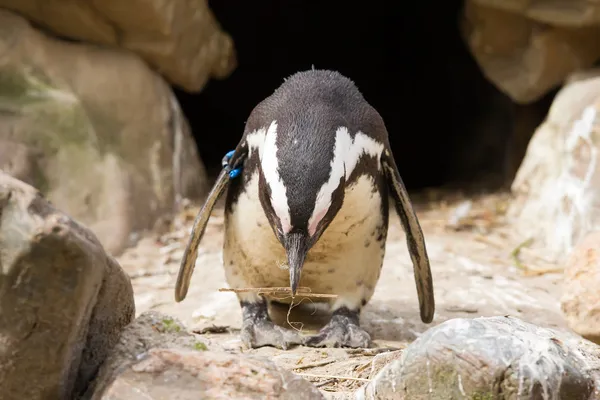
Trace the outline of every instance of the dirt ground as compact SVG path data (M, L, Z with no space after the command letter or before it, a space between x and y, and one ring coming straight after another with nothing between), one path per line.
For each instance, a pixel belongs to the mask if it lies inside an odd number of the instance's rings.
M527 238L515 237L503 217L508 201L507 194L486 195L468 200L461 193L445 191L428 191L412 196L425 234L433 275L436 300L436 316L430 326L420 322L413 270L396 212L390 211L390 227L383 270L373 298L362 313L361 322L374 339L377 348L364 350L296 348L286 351L266 347L252 350L243 349L238 337L242 316L234 293L217 291L227 287L221 262L223 216L222 207L211 218L201 245L195 271L187 298L179 304L174 301L174 286L182 254L198 207L190 206L160 231L149 233L118 259L131 277L135 292L137 313L152 309L177 317L195 332L207 332L202 335L209 348L267 356L280 365L304 376L319 386L328 399L348 399L352 391L364 384L384 365L401 354L401 349L430 327L452 318L503 315L510 315L541 326L567 329L559 308L562 274L558 268L527 248ZM303 331L315 331L327 318L308 304L293 310L289 320L304 322ZM287 309L272 310L278 323L285 324Z

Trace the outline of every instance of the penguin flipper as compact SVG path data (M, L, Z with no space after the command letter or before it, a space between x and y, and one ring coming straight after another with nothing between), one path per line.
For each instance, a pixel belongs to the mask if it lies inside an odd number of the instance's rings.
M396 210L399 216L406 235L407 244L413 264L415 278L419 301L421 320L425 323L430 323L433 319L435 311L435 304L434 293L431 270L424 237L422 230L406 189L399 173L396 163L390 150L387 148L382 156L382 164L386 178L388 187L394 200Z
M186 296L195 265L198 247L203 235L214 206L228 185L230 179L227 171L224 168L220 173L203 206L196 216L189 240L183 255L175 287L175 300L178 302L182 301Z
M227 188L230 180L234 177L230 173L235 171L239 172L238 168L243 164L247 153L245 143L242 141L233 153L228 159L224 158L223 163L223 167L203 206L196 216L189 240L182 258L175 287L175 298L176 302L180 302L186 297L197 257L197 250L206 228L208 221L216 203Z

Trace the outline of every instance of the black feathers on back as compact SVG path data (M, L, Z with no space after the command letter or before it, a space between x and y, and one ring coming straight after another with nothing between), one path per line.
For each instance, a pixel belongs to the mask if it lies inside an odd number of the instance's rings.
M263 119L264 126L268 126L273 120L277 121L277 157L279 164L279 174L286 187L292 225L299 228L305 228L313 211L318 192L324 183L329 179L335 144L336 130L340 127L346 127L352 137L364 127L365 119L374 117L375 110L367 103L357 87L352 81L335 71L323 70L310 70L297 73L287 78L279 88L259 105Z
M324 70L307 70L290 75L273 93L254 108L246 124L245 135L262 128L267 129L273 120L277 122L277 157L279 165L278 172L287 190L292 225L304 229L313 211L318 192L324 183L329 179L334 151L336 131L339 127L346 127L352 139L359 130L387 146L387 133L382 119L378 113L365 99L353 81L336 71ZM258 157L251 157L246 164L244 176L248 179L258 166ZM241 187L232 190L228 203L234 202ZM358 166L356 171L364 172Z

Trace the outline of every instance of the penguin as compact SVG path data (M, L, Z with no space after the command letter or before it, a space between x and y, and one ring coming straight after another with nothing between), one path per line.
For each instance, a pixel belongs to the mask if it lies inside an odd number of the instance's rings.
M223 264L228 285L233 288L290 287L293 297L302 286L314 293L330 294L336 297L321 299L331 312L330 320L317 334L309 336L275 324L268 314L269 301L288 302L273 295L262 295L255 292L236 292L242 313L241 341L249 348L266 346L287 349L295 345L362 348L371 346L372 338L359 324L360 310L369 302L379 279L386 247L390 196L401 221L414 269L421 319L425 324L432 321L435 310L432 276L424 236L392 154L385 123L379 113L368 103L352 80L336 71L313 69L294 73L252 110L246 122L242 138L234 150L224 157L222 170L197 217L182 261L175 289L175 301L185 299L197 255L197 248L217 199L226 191L223 254Z

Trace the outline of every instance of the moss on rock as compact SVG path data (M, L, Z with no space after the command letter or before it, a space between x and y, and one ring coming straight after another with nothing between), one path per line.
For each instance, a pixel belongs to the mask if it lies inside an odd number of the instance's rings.
M194 349L200 351L207 351L208 349L206 345L202 342L196 342L193 346Z
M181 325L176 322L173 318L167 317L169 318L164 318L162 321L164 332L181 332L183 329Z

